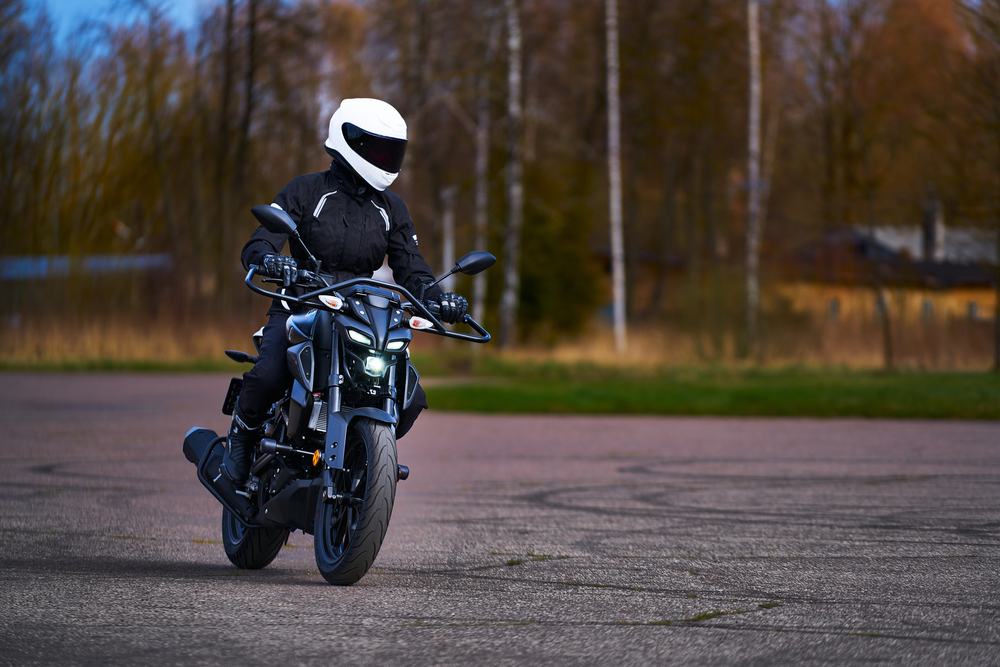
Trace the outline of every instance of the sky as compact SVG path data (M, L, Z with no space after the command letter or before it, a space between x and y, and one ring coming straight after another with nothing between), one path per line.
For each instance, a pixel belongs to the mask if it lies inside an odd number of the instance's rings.
M128 1L118 0L37 0L33 2L29 1L29 6L44 4L48 6L49 12L58 26L60 38L65 37L84 20L91 19L99 20L108 18L108 16L124 16L127 12L119 8L129 5ZM186 29L194 26L201 6L212 0L168 0L160 3L172 20L180 26Z

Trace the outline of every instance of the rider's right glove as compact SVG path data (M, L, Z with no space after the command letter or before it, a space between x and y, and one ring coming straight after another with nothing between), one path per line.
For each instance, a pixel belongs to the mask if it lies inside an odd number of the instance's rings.
M293 275L297 268L297 264L294 259L277 253L269 253L264 256L262 263L262 274L267 277L276 279L285 277L285 268L290 269Z

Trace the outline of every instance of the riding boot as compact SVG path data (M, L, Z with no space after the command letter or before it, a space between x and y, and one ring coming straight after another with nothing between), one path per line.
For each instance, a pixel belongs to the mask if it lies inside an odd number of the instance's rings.
M254 457L254 449L259 439L262 429L262 421L249 419L240 407L237 399L234 409L232 422L228 433L227 444L224 454L222 469L227 478L238 486L244 486L249 476L251 467Z

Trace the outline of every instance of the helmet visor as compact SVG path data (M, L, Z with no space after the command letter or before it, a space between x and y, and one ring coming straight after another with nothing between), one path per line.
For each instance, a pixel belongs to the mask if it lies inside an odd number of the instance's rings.
M382 136L370 133L351 123L344 123L342 127L343 134L348 146L364 159L379 169L391 173L399 173L407 144L406 139L399 139Z

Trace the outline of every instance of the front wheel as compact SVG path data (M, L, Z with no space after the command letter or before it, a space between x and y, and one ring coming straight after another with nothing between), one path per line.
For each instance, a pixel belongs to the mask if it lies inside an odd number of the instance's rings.
M332 501L321 499L317 504L314 531L315 556L319 571L328 582L335 585L350 585L360 580L372 565L380 549L387 530L393 506L398 472L395 438L392 426L365 418L358 418L351 423L345 446L344 470L333 471L334 492L339 498Z
M288 529L258 527L246 528L227 509L223 509L222 524L222 533L223 543L227 556L233 564L242 569L260 569L271 563L287 540L289 533Z

